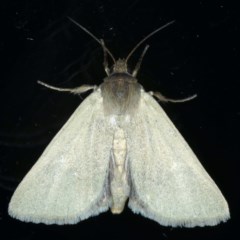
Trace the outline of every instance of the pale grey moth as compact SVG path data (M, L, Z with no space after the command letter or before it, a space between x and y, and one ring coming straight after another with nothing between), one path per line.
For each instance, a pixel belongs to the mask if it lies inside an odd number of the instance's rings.
M228 205L222 193L200 163L195 155L179 132L154 98L167 102L178 102L190 100L195 96L181 100L170 99L157 92L146 92L138 82L136 76L148 47L146 46L133 72L129 72L127 68L127 62L135 50L148 38L171 23L167 24L148 35L136 45L126 58L116 60L104 44L103 40L98 39L81 25L69 19L90 35L102 46L104 53L104 65L107 76L99 87L86 85L72 89L63 89L54 87L41 82L39 83L49 88L60 91L68 91L79 94L93 89L93 91L81 104L47 147L39 159L19 185L13 195L9 205L9 214L13 217L23 221L29 222L51 224L73 224L110 209L115 214L121 213L127 200L129 208L135 213L139 213L165 226L182 226L187 227L215 225L230 218ZM112 69L108 69L107 54L111 57L114 63Z

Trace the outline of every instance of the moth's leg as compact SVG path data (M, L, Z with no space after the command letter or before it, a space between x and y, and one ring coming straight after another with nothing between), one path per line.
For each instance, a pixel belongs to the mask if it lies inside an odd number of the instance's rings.
M88 91L92 89L96 90L97 86L89 85L83 85L79 87L73 88L61 88L55 87L40 81L37 81L39 84L44 86L53 90L59 91L70 92L74 94L80 94Z
M149 92L149 94L155 97L160 101L165 102L170 102L177 103L189 101L197 97L197 94L195 94L189 97L182 99L174 99L168 98L163 95L159 92Z
M103 63L104 69L108 77L110 74L110 70L108 66L107 53L107 52L104 41L105 40L101 39L100 40L102 44L104 56L104 62Z
M149 45L146 45L146 46L143 51L138 61L132 74L133 77L137 77L136 76L139 70L143 59L149 47Z

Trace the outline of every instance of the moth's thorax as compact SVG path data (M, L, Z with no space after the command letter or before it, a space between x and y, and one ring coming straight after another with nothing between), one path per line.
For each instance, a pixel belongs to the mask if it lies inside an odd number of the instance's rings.
M126 73L128 72L126 60L124 59L118 59L114 65L113 66L113 71L111 72L116 73Z
M126 72L113 72L110 76L106 77L100 87L102 92L103 101L105 113L110 115L113 114L121 115L126 114L132 114L137 107L139 102L140 96L141 85L136 81L138 80Z

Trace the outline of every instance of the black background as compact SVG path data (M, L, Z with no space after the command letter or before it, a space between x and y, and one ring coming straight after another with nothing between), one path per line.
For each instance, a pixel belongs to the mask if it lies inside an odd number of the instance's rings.
M0 229L1 239L100 239L185 239L236 239L239 234L238 228L239 218L239 121L240 117L239 100L239 16L239 7L232 1L183 1L149 1L70 0L66 1L50 0L19 0L6 1L2 0L0 4L1 27L0 48L1 69L0 82L0 209ZM135 44L144 36L164 24L172 20L177 21L147 41L150 46L138 76L139 81L146 90L157 90L172 98L182 98L197 93L199 97L191 102L180 104L164 104L163 107L199 158L206 169L222 191L230 206L231 220L215 227L195 228L191 229L164 227L150 220L134 214L126 207L121 215L115 216L108 212L81 222L75 225L61 226L25 223L10 218L7 213L7 206L14 189L38 158L51 139L66 121L82 100L80 97L48 90L37 84L37 79L60 87L72 87L84 84L100 84L105 75L102 65L103 59L100 45L69 21L66 16L72 17L98 37L105 39L106 44L116 58L125 57ZM144 45L134 54L129 63L130 68L134 66Z

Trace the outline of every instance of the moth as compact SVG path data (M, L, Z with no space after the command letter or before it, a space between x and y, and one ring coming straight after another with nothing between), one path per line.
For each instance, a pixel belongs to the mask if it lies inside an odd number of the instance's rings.
M127 66L128 61L137 48L151 36L172 23L168 23L149 34L136 45L125 59L116 60L105 44L86 29L72 19L69 19L97 41L102 47L104 54L104 68L107 75L100 86L84 85L73 89L59 88L40 82L44 86L59 91L65 91L80 94L90 90L94 90L79 106L67 122L52 140L38 160L19 185L11 198L8 211L11 217L28 222L51 224L73 224L111 209L112 214L121 214L127 201L130 209L134 212L157 222L162 225L175 227L180 226L189 227L215 225L230 218L228 205L220 190L205 170L189 146L155 99L165 102L183 102L193 99L196 95L180 100L169 99L158 92L146 92L138 82L136 77L145 54L149 46L145 47L134 70L130 72ZM113 61L112 69L108 67L108 55Z

